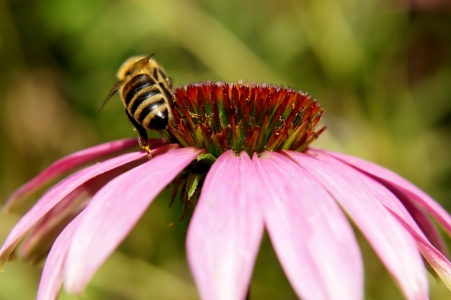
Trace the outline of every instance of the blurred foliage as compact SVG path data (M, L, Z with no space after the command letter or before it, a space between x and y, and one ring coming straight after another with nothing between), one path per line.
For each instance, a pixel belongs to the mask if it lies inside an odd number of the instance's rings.
M5 0L0 2L0 199L4 199L18 187L56 159L77 150L110 140L135 136L118 100L113 101L98 115L97 110L115 81L114 73L122 61L132 55L154 53L177 85L205 80L252 81L287 85L310 92L327 110L325 121L331 127L315 145L359 156L388 167L414 182L451 210L451 29L451 8L448 1L404 0L322 0L178 1L109 1ZM182 214L180 205L167 210L169 192L165 192L154 204L119 249L97 273L83 299L196 299L197 296L185 258L184 241L188 219L169 227ZM296 299L287 281L267 238L265 238L256 266L251 288L253 299ZM0 278L0 299L33 299L41 270L20 262L6 264L6 271ZM361 238L365 261L367 299L399 299L400 293L366 242ZM431 277L431 299L450 299L446 287ZM0 239L4 239L19 217L8 215L0 218ZM61 299L79 299L63 293Z

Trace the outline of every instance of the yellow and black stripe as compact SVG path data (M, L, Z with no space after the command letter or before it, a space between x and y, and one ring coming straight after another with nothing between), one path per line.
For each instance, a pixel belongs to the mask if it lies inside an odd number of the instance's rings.
M139 74L129 79L122 89L122 98L129 115L139 124L146 128L160 130L168 128L169 114L167 106L166 94L166 90L163 89L164 85L161 83L157 83L154 78L147 74ZM163 78L168 78L161 70Z

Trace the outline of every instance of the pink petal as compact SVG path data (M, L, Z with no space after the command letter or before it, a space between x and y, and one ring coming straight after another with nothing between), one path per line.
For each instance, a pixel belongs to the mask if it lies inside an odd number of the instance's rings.
M71 193L75 191L79 187L92 178L128 163L141 159L147 158L147 154L143 152L136 152L122 155L86 168L81 170L60 182L52 188L23 216L10 233L0 251L0 267L2 266L11 253L29 230L46 214L61 201L66 197L71 197Z
M375 251L399 284L407 299L427 299L428 289L428 284L423 263L414 239L406 230L391 214L386 207L394 211L405 219L411 224L416 226L408 213L396 197L378 183L372 180L343 163L339 164L335 161L317 153L324 162L305 154L288 151L286 152L301 166L318 179L340 204L353 220L367 238Z
M437 255L437 253L441 253L433 246L432 246L423 233L405 210L399 209L399 205L396 201L396 198L379 183L375 182L380 188L371 192L375 194L379 194L379 198L383 199L382 203L391 213L395 215L398 220L400 219L404 222L400 223L410 232L414 231L415 235L411 235L415 238L418 247L425 258L431 266L442 279L446 285L451 287L451 277L448 275L451 274L451 264L443 254ZM322 152L315 154L320 158L330 164L334 164L342 168L351 168L352 172L358 172L357 170L331 155ZM371 180L365 175L364 178L367 180ZM392 198L391 202L384 199L388 199ZM393 207L392 203L396 203L397 205ZM405 196L401 192L400 196ZM427 234L431 234L430 230Z
M52 245L61 232L86 206L92 196L84 186L81 186L67 196L43 217L26 237L24 240L20 249L20 257L36 263L47 255Z
M136 147L138 143L136 139L125 139L106 143L82 150L69 155L55 162L38 175L17 190L9 197L4 206L3 210L10 212L14 211L23 201L28 196L44 185L55 179L76 168L91 161L96 160L104 156L111 154L130 148Z
M391 211L395 217L411 234L415 239L420 250L423 254L425 258L438 275L449 289L451 290L451 268L450 263L447 258L424 239L424 237L419 234L417 230L414 229L408 224L397 214Z
M190 223L187 238L187 253L190 266L202 299L244 299L248 290L254 264L257 254L264 227L260 204L262 196L259 189L261 185L257 178L255 169L250 158L246 152L242 152L240 156L236 156L231 150L221 155L209 171L202 189L201 195Z
M124 139L106 143L82 150L69 155L55 162L34 178L14 192L7 200L3 208L4 211L8 212L12 212L31 194L50 182L59 177L87 163L94 161L111 154L117 153L124 150L138 146L137 139ZM165 139L150 139L149 141L152 148L158 148L168 143Z
M393 172L370 162L354 157L334 152L325 151L317 149L311 149L318 153L322 153L331 155L343 161L347 164L359 169L376 177L385 185L389 186L392 188L396 189L405 194L410 198L428 211L445 229L451 236L451 215L433 199L420 189L405 179Z
M37 300L48 300L57 299L63 282L63 270L68 248L74 232L78 224L80 217L79 216L71 222L61 233L55 241L45 263L40 282L38 291Z
M344 214L334 200L314 178L294 162L286 157L277 153L265 152L260 159L254 154L253 161L257 167L258 175L262 181L260 188L264 196L262 200L266 225L277 255L287 276L298 296L304 299L363 299L363 267L359 248L352 229Z
M22 258L35 260L39 260L42 256L47 254L54 240L65 226L72 221L75 216L84 209L94 194L107 183L116 177L142 163L143 162L138 160L116 168L89 180L70 193L41 218L41 219L35 226L32 231L28 234L23 242L20 253ZM158 148L167 148L168 146Z
M422 207L421 207L405 194L396 189L392 189L388 186L386 186L401 202L405 207L416 223L434 247L442 253L445 257L449 258L449 254L447 246L442 236L438 230L436 226L429 217Z
M187 166L192 162L201 151L193 148L184 148L171 151L156 157L114 179L100 190L93 198L83 213L83 217L76 231L69 250L67 263L65 269L65 288L70 293L81 293L94 273L127 235L156 196Z

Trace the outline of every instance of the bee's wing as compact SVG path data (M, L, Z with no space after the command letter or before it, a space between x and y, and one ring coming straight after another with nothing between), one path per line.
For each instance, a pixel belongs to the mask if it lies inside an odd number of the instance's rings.
M120 88L123 85L124 81L118 81L113 87L108 95L104 101L102 105L98 111L99 113L102 109L110 99Z
M143 61L148 61L156 54L154 53L151 54L143 59Z
M154 53L149 55L145 57L144 57L140 60L135 63L134 65L138 66L142 64L147 64L151 58L156 54Z
M130 66L128 70L128 74L134 74L135 72L136 71L143 68L147 68L148 67L148 63L152 60L153 61L155 61L151 59L155 53L154 53L150 55L142 58L135 62Z

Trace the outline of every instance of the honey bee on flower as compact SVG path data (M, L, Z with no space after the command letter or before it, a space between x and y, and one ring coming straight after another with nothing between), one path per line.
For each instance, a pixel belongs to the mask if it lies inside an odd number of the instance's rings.
M139 135L138 141L142 149L145 150L151 157L151 150L148 143L148 138L146 129L161 130L165 130L173 119L170 104L172 100L171 90L172 86L171 80L166 75L163 68L152 58L154 54L147 56L140 56L132 57L125 61L117 72L118 81L113 87L102 106L102 108L118 90L125 108L125 112L127 116Z
M150 63L149 57L131 63L130 75L115 87L109 97L119 88L130 119L140 133L140 145L146 150L147 137L139 131L151 124L145 108L159 101L168 107L166 116L175 119L159 127L166 139L149 141L153 157L148 160L146 151L123 152L139 145L135 140L120 140L86 149L68 156L56 162L16 191L6 203L7 210L19 206L24 197L51 180L88 162L94 162L107 156L115 156L77 171L54 186L26 213L11 232L0 251L0 260L2 264L13 254L21 241L38 247L45 235L32 230L38 225L58 234L48 255L38 291L38 300L56 299L63 284L68 293L81 294L95 272L124 239L160 192L171 183L180 188L184 203L194 207L187 234L186 249L191 271L202 299L246 299L254 265L263 235L266 230L287 278L298 296L303 299L364 299L363 264L360 249L348 217L363 234L398 285L406 299L427 299L428 283L422 256L446 284L451 287L451 267L442 238L429 217L433 217L447 232L451 234L451 217L438 203L414 185L389 170L355 157L310 147L326 128L317 128L324 110L310 95L290 88L261 84L205 82L180 87L170 96L164 89L171 86L163 75L135 72L133 66ZM62 211L69 217L62 231L53 217Z

